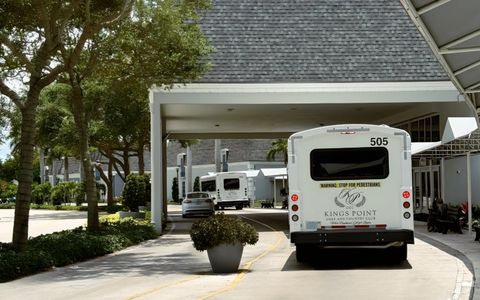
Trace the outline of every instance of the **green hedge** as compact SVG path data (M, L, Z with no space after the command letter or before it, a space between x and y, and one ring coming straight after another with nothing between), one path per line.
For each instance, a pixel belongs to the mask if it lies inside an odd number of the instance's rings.
M123 192L122 191L123 205L128 207L130 211L134 212L138 212L138 206L144 206L151 201L151 188L150 177L147 175L140 175L131 173L127 176Z
M63 205L41 204L31 204L30 208L33 209L57 210L66 210L83 211L87 211L89 207L85 206L81 206ZM119 205L115 205L113 206L98 206L99 211L105 211L109 213L114 213L123 210L123 206ZM5 204L0 204L0 209L15 209L15 203L7 203Z
M157 235L152 225L147 221L140 221L127 218L119 221L106 220L102 223L101 230L94 232L88 231L81 227L71 230L67 230L50 234L43 235L33 238L28 241L27 248L24 252L16 253L10 243L0 243L0 282L4 282L46 270L54 267L58 267L82 261L114 252L149 239L155 239Z

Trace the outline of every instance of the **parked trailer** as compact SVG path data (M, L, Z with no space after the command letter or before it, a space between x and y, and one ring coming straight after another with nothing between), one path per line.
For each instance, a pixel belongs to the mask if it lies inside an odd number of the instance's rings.
M214 200L216 210L217 209L221 209L227 207L234 207L237 209L241 209L249 205L248 192L248 182L246 173L234 172L223 172L221 173L217 173L213 175L207 175L200 177L200 181L201 191L209 192Z
M410 136L406 131L384 125L373 125L351 124L315 128L293 134L288 141L289 213L290 240L296 245L296 259L303 262L323 248L354 248L358 247L385 248L396 260L407 260L407 244L414 244L414 228L412 204L411 153Z

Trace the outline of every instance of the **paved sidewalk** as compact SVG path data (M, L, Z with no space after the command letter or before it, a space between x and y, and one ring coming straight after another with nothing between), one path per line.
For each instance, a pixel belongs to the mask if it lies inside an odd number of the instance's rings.
M415 233L416 237L435 246L436 247L448 253L457 257L462 260L474 276L474 280L473 289L471 293L471 299L476 300L480 300L480 282L477 281L475 276L480 273L480 244L478 241L474 241L475 235L473 231L470 235L465 229L463 234L449 232L446 234L435 232L428 232L426 222L421 222L415 221Z
M319 279L312 274L324 273L331 277L338 273L338 282L342 282L345 270L322 272L310 272L315 269L294 263L293 248L283 232L266 230L259 226L261 238L255 247L246 246L242 263L243 271L238 274L219 275L211 273L206 253L202 253L194 250L188 232L190 220L181 219L179 208L174 206L177 219L162 237L125 250L89 261L72 265L5 283L0 284L0 298L11 299L88 299L185 299L189 298L202 299L217 297L219 299L243 299L258 296L259 291L277 295L275 299L285 299L286 295L280 284L288 281L290 285L302 286L296 281L312 280L319 286L326 282ZM475 287L480 286L476 281L472 290L472 276L480 267L480 243L474 241L474 235L450 233L444 234L426 231L426 222L415 222L416 245L412 246L410 263L416 271L421 270L424 263L432 269L427 270L425 278L430 278L428 282L440 282L447 277L450 285L453 281L450 299L480 299L480 293ZM426 243L443 257L449 257L441 261L429 251L427 257L417 250ZM383 268L372 268L368 273L379 278L386 275ZM392 277L408 274L401 268L388 270ZM430 295L430 299L448 299L431 297L432 290L425 290L421 280L411 284L422 285L421 290ZM271 285L265 288L265 277ZM355 291L363 291L353 285ZM235 289L236 285L241 285L241 289ZM354 269L350 272L361 274ZM440 250L450 254L445 256ZM403 292L403 287L399 287L399 291ZM435 278L427 277L434 274Z

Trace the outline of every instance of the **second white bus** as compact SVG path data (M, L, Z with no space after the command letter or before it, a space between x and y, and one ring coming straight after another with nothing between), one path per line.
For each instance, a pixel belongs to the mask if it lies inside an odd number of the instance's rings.
M236 172L223 172L221 173L217 173L213 175L207 175L200 177L200 183L201 191L209 192L214 201L216 209L222 209L226 207L234 207L237 209L241 209L244 207L249 206L248 189L248 182L246 173Z

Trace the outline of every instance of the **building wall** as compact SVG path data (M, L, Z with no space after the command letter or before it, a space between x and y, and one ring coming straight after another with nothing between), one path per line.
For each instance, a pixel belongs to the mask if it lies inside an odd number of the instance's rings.
M467 161L466 156L450 159L444 161L445 171L445 202L448 203L459 204L468 201L467 186ZM480 205L480 154L475 155L471 155L471 164L472 196L472 205Z

